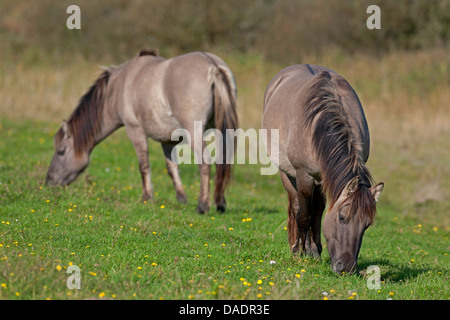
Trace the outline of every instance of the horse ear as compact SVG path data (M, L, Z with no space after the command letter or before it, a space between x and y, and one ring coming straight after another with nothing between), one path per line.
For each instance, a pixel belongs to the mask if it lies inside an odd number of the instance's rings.
M381 182L376 185L372 186L370 189L373 196L376 202L378 201L382 191L383 191L384 185L384 184L385 183Z
M359 181L359 177L357 176L355 177L349 181L342 192L342 194L345 198L346 197L353 193L357 190Z
M61 128L62 128L64 135L64 137L69 138L71 135L71 133L68 125L66 121L67 120L63 120Z

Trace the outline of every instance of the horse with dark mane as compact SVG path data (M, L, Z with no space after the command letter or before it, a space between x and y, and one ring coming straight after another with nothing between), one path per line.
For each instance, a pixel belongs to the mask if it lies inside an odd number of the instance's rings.
M369 156L370 140L368 127L360 101L354 90L345 79L331 70L320 66L306 64L290 66L277 73L267 87L264 99L264 113L262 123L264 129L279 129L279 141L277 146L271 144L269 139L266 147L270 158L279 168L282 181L287 192L289 201L288 216L288 237L292 252L300 252L320 257L322 249L320 235L322 215L328 198L328 209L323 222L323 232L326 239L333 270L338 273L345 272L350 273L356 270L358 256L364 232L374 221L376 210L376 203L384 187L383 183L373 184L373 179L365 164ZM272 150L279 150L277 155Z
M94 147L118 128L124 126L137 154L143 185L143 200L151 200L153 195L150 173L147 141L148 137L161 143L165 157L167 170L173 181L178 200L183 203L187 200L178 171L178 165L172 150L179 141L172 141L172 133L178 129L186 129L192 137L196 136L194 122L202 122L200 137L207 128L216 128L223 133L228 129L236 129L238 125L238 117L236 107L236 86L232 72L222 59L210 53L195 52L169 59L158 56L154 50L143 50L132 59L118 67L110 68L103 72L84 96L68 120L63 122L54 139L55 153L46 177L46 183L66 185L74 181L89 164L89 156ZM197 211L203 214L209 210L209 198L210 160L206 159L205 142L194 144L192 138L191 143L195 156L203 160L199 165L201 180L199 201ZM224 192L230 178L231 169L229 164L225 161L227 146L224 146L223 158L216 162L216 169L214 198L217 209L223 213L226 206Z

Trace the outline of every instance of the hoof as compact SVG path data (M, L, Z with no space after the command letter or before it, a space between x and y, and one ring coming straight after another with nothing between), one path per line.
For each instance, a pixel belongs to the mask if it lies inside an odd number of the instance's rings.
M186 204L188 201L186 195L181 193L177 193L176 197L178 202L184 204Z
M147 201L148 202L152 201L153 197L153 195L152 194L144 193L143 193L142 197L142 201L145 202Z
M221 202L216 202L217 212L219 212L221 214L225 212L226 208L226 201L224 197Z
M204 214L208 212L209 210L209 205L207 203L203 203L199 202L199 203L196 210L199 214Z

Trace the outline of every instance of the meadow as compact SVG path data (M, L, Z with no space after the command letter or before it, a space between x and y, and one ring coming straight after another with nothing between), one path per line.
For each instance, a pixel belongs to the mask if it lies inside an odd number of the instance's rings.
M0 299L13 300L135 299L194 300L367 300L448 300L450 296L449 225L450 199L450 121L447 110L450 99L450 59L448 43L448 1L424 1L406 2L376 1L382 8L383 29L370 33L365 25L367 5L374 1L263 1L184 1L179 10L172 10L180 1L75 1L82 7L82 29L74 32L66 28L66 7L74 1L41 0L38 6L23 2L4 0L0 5L0 39L1 62L0 67ZM142 49L156 47L165 58L195 50L211 51L223 58L235 75L238 89L238 109L241 129L260 129L264 91L271 78L281 69L295 63L317 64L331 68L346 78L358 94L364 108L371 135L371 154L367 164L377 182L384 181L385 187L378 204L375 224L366 231L360 252L357 272L352 275L337 275L332 272L325 241L321 260L291 255L287 238L287 197L278 175L260 176L260 165L234 165L232 181L226 193L227 211L221 215L212 208L205 216L196 213L199 179L197 165L180 165L180 174L190 202L179 205L166 169L161 145L149 140L149 150L155 199L147 204L141 201L141 181L135 151L122 128L93 149L89 168L69 187L50 187L45 185L45 176L53 154L53 136L101 71L98 66L119 65ZM70 266L78 266L81 274L80 289L69 289ZM380 288L372 289L369 267L374 265L380 268Z
M354 85L365 107L373 141L371 158L368 163L377 181L384 181L387 185L379 203L376 221L364 236L356 274L339 276L332 272L326 246L320 260L290 254L288 247L286 225L287 197L278 176L260 176L259 165L235 165L233 179L227 193L228 210L222 215L212 209L205 216L195 213L199 184L199 175L196 165L180 165L180 172L189 200L187 205L177 203L171 181L166 171L161 147L150 140L150 158L155 198L150 204L141 202L141 182L134 150L122 128L103 142L91 153L91 166L71 186L52 188L44 185L45 174L53 154L53 136L59 127L61 117L67 117L81 95L99 72L96 66L80 60L69 68L53 68L45 64L29 67L19 64L2 66L0 143L0 299L330 299L446 299L450 298L448 201L449 197L449 164L448 120L443 102L448 98L448 62L440 50L412 55L408 53L386 57L382 62L390 66L379 74L374 60L360 58L358 63L343 58L337 67ZM279 66L265 62L257 56L230 55L224 58L235 72L239 90L239 109L242 127L258 127L263 89ZM67 286L67 267L78 265L81 271L81 288L70 290ZM381 270L380 289L369 289L366 268L376 264ZM436 76L435 85L429 87L421 80ZM418 98L407 94L416 87L424 93ZM393 85L377 88L379 76ZM413 76L418 77L406 87L398 83ZM411 70L408 59L423 62ZM418 107L425 100L429 109L424 111Z

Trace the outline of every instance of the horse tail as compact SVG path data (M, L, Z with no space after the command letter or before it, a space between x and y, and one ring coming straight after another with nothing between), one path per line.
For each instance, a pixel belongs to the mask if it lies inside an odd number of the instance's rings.
M216 67L212 71L212 87L214 98L214 116L215 126L222 134L223 139L222 152L217 153L216 163L215 184L214 199L217 206L217 210L222 212L225 211L226 204L224 196L224 192L230 180L231 174L231 159L234 155L235 147L235 141L226 136L230 137L226 130L231 129L236 130L238 127L238 117L236 105L237 92L233 74L227 66L223 65L219 65L213 60L211 56L208 56ZM232 146L228 145L232 141Z

